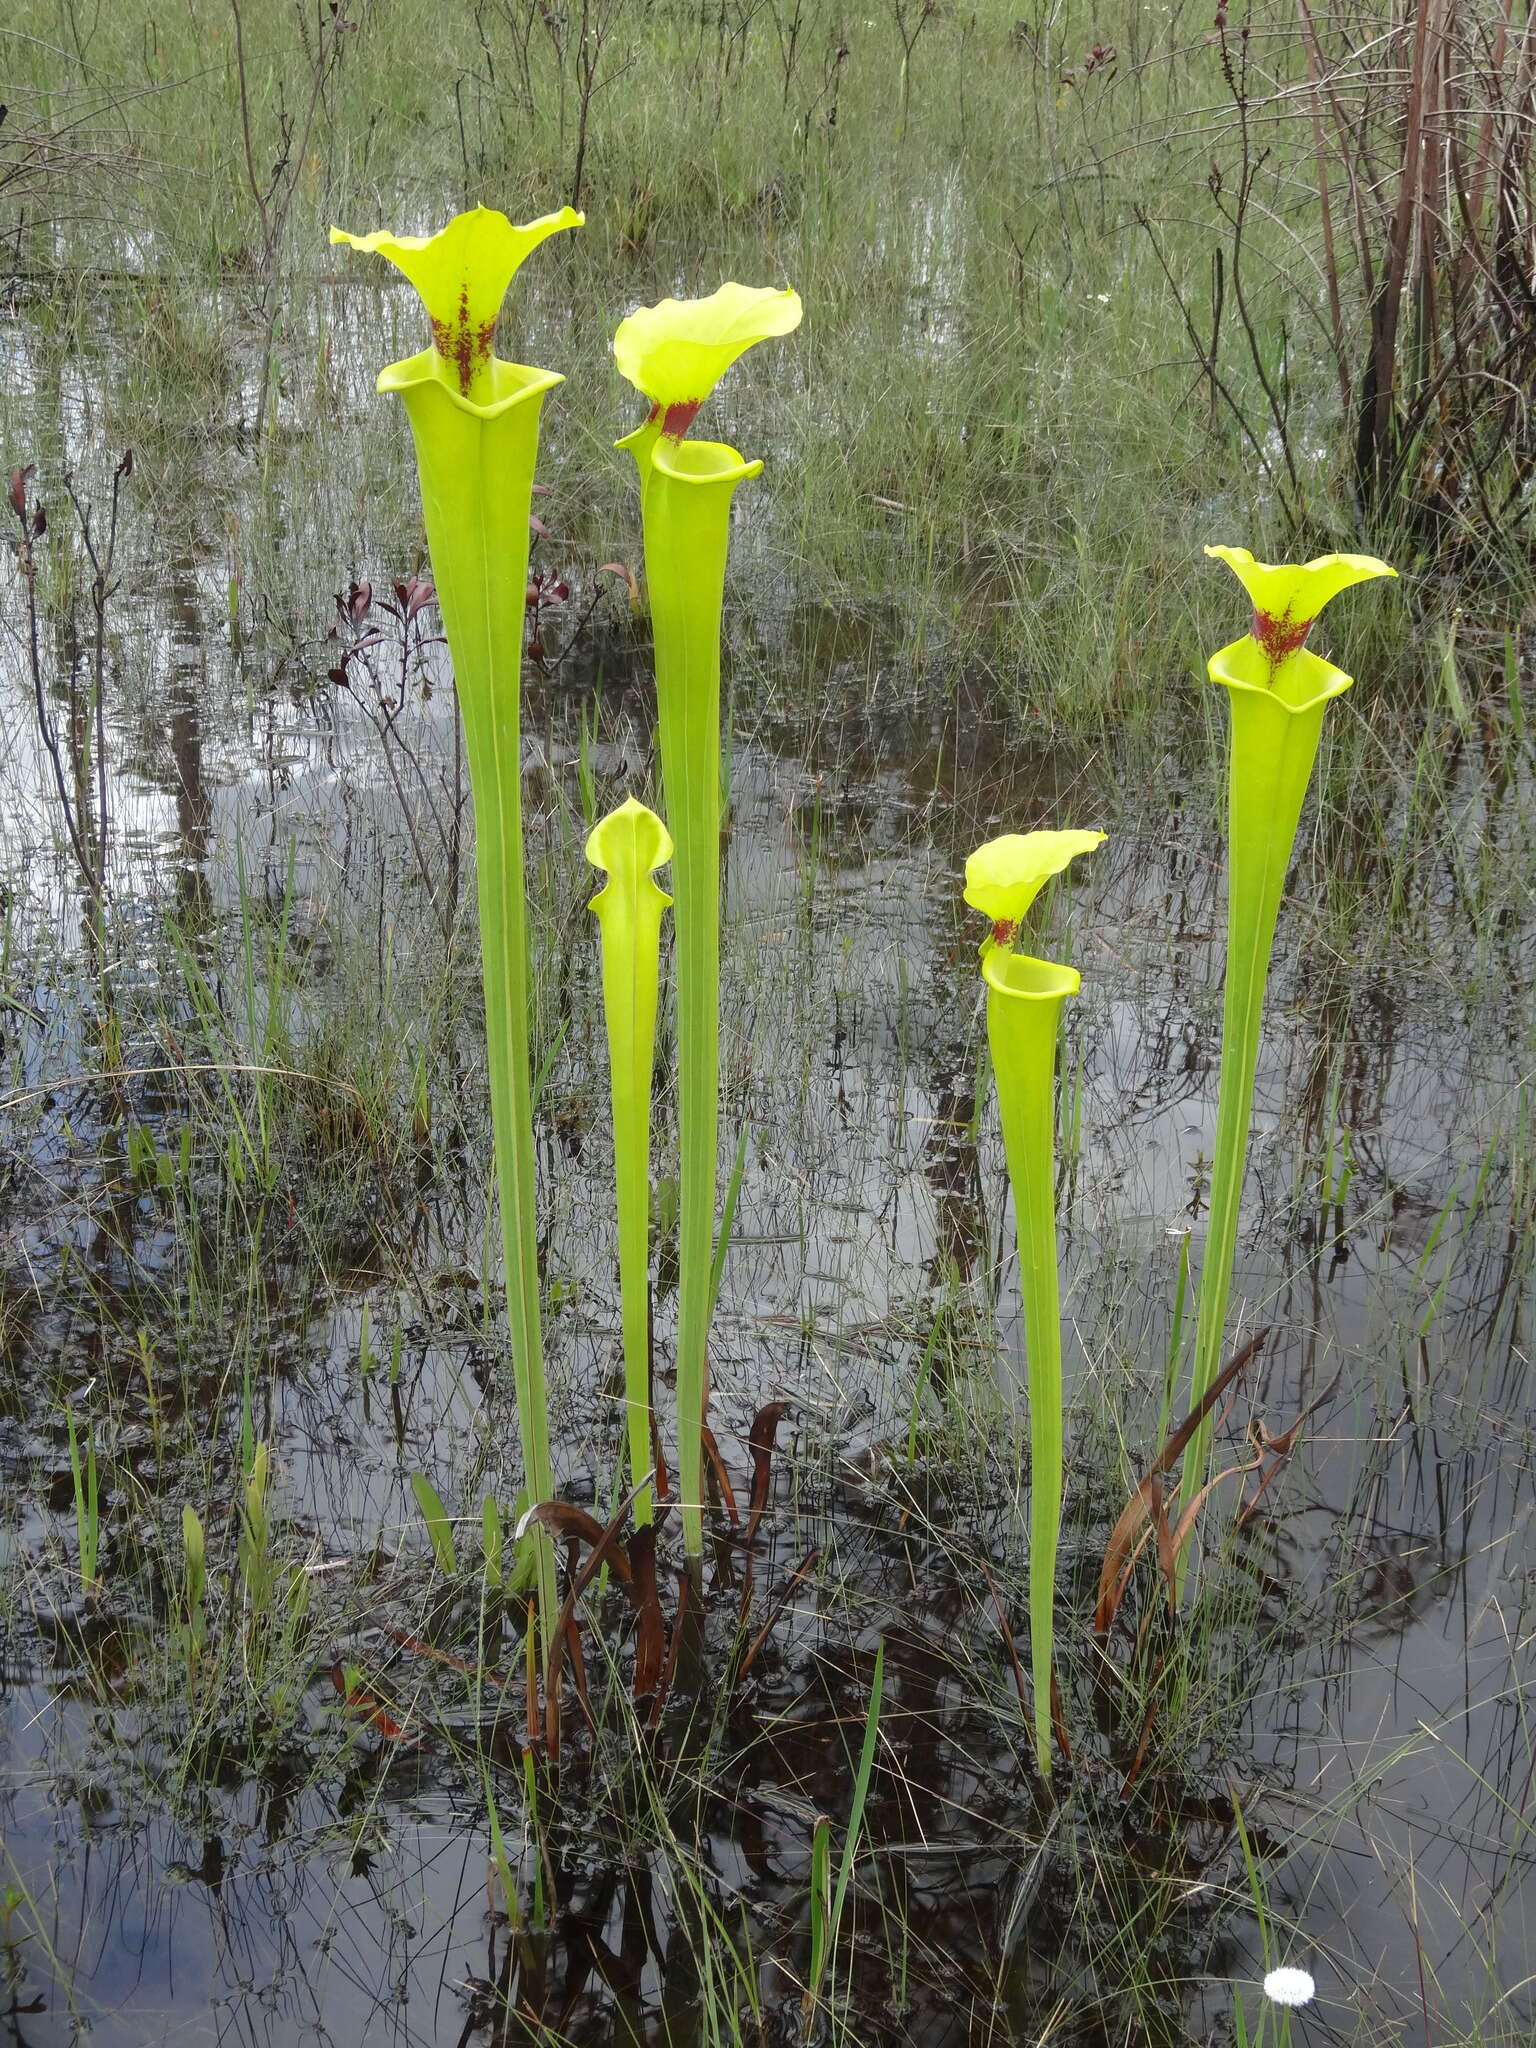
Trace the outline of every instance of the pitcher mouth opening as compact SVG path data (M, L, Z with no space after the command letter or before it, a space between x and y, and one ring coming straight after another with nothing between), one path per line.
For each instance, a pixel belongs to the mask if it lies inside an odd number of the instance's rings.
M652 469L677 481L708 483L739 482L754 478L762 472L763 461L744 458L737 450L727 444L707 441L671 440L664 437L657 438L652 457Z
M435 386L451 403L474 418L491 419L524 402L541 395L565 380L560 373L491 358L486 370L489 396L473 399L462 394L453 366L431 346L410 357L385 366L376 380L376 390L406 395L427 386Z
M1286 711L1299 716L1331 700L1351 687L1353 677L1308 649L1299 648L1275 664L1262 644L1250 634L1221 648L1208 659L1208 674L1211 680L1233 690L1270 698Z
M1070 967L1014 953L1001 946L989 947L983 966L983 974L989 985L1001 995L1036 1000L1057 1000L1077 993L1081 985L1080 974Z

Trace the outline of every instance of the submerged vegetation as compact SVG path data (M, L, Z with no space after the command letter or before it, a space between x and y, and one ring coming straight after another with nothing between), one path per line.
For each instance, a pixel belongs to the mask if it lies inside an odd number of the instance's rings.
M0 1945L12 2032L142 2042L209 2018L264 2042L375 2041L1513 2043L1531 2037L1530 1457L1532 787L1528 719L1529 28L1493 8L1045 16L884 0L866 18L810 0L276 4L89 11L28 0L0 31L0 405L12 550L1 590L4 1174L0 1195ZM1202 550L1232 534L1255 627L1231 645L1232 587ZM341 237L407 273L329 251L332 219L401 231ZM689 435L699 400L758 462Z

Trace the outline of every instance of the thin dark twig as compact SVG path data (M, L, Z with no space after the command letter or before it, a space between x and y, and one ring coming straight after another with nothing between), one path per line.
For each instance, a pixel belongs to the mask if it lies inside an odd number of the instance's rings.
M1213 390L1221 396L1237 426L1250 446L1265 475L1278 484L1271 462L1243 410L1221 377L1216 364L1207 354L1182 292L1167 262L1145 209L1138 204L1133 211L1137 222L1147 235L1157 261L1180 313L1197 359Z
M47 701L42 670L37 599L34 540L45 527L39 528L23 509L17 509L12 499L19 526L18 560L27 595L29 661L39 733L51 763L72 852L81 876L89 881L92 871L90 853L82 838L62 758L57 732Z

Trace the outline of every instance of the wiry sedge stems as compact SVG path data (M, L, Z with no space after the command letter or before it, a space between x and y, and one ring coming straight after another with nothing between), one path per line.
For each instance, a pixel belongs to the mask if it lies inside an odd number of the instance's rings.
M1064 1002L1081 986L1076 970L1012 952L1017 926L1044 882L1106 836L1094 830L1006 835L983 846L967 862L965 900L992 920L993 933L982 949L982 969L987 988L987 1028L1010 1184L1013 1192L1024 1320L1031 1448L1029 1602L1036 1759L1043 1776L1051 1770L1051 1698L1055 1574L1063 1500L1064 1410L1054 1183L1056 1051Z
M1396 573L1377 558L1335 553L1301 565L1260 565L1245 548L1207 547L1237 573L1254 606L1253 631L1210 657L1208 674L1227 691L1231 722L1228 786L1228 929L1220 1083L1206 1244L1200 1279L1190 1406L1199 1405L1217 1376L1222 1356L1261 1033L1263 1002L1279 906L1301 810L1314 768L1326 706L1350 687L1354 678L1304 648L1311 625L1328 600L1355 583ZM1193 1435L1185 1452L1181 1493L1187 1503L1195 1500L1206 1483L1213 1423L1208 1416Z
M662 820L632 797L596 824L585 844L586 858L610 877L590 905L601 927L603 999L609 1055L626 1401L626 1432L637 1525L653 1520L651 1489L642 1483L651 1466L651 1425L649 1312L650 1125L654 1050L660 976L660 933L663 913L673 900L653 880L653 870L672 858L673 843Z
M702 402L731 362L758 340L790 331L801 318L796 294L729 284L704 300L662 302L621 322L613 344L619 369L651 402L649 418L623 441L639 470L646 567L654 640L662 782L675 851L672 868L677 986L679 1165L679 1275L677 1349L678 1475L685 1552L691 1560L702 1556L703 1422L705 1412L717 1163L721 772L720 701L720 624L731 502L736 486L758 475L762 466L723 444L683 440Z
M505 291L522 259L549 235L583 223L569 208L520 227L486 208L476 208L431 237L332 233L332 240L385 256L408 276L425 302L433 338L430 347L381 371L376 388L400 394L410 420L439 607L454 663L476 819L478 892L491 1105L503 1238L509 1329L525 1483L533 1501L548 1500L555 1491L542 1349L528 1023L531 997L521 816L520 671L532 484L542 397L561 377L503 361L492 352L495 325ZM536 1529L540 1634L552 1628L558 1608L553 1543Z

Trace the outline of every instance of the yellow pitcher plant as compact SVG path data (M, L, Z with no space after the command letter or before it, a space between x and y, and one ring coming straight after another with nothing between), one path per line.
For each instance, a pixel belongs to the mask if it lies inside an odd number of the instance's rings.
M627 1437L636 1524L653 1521L651 1488L645 1481L652 1464L649 1305L650 1135L653 1071L660 977L660 934L663 915L672 900L654 881L654 870L672 859L673 843L661 818L632 797L598 822L585 843L586 859L609 876L590 904L601 928L603 997L610 1069Z
M647 579L654 638L661 770L666 810L676 848L672 871L677 969L679 1170L679 1293L676 1361L679 1479L685 1552L691 1561L702 1556L703 1417L707 1395L707 1337L710 1312L718 1138L718 1047L721 785L720 622L732 496L763 467L725 444L685 439L699 408L732 362L758 341L794 330L803 310L795 292L727 284L705 299L661 302L630 315L617 329L613 348L619 369L651 404L646 420L617 445L629 449L639 470Z
M1302 565L1261 565L1247 549L1210 545L1205 553L1227 563L1241 581L1253 607L1252 631L1209 657L1208 676L1227 691L1231 724L1228 797L1228 930L1219 1098L1207 1239L1200 1281L1190 1406L1201 1402L1217 1376L1222 1355L1261 1032L1263 1000L1281 894L1328 704L1351 687L1353 677L1305 648L1310 628L1327 602L1353 584L1397 573L1374 556L1331 553ZM1193 1502L1206 1482L1212 1422L1207 1416L1190 1440L1184 1458L1183 1498Z
M1081 985L1076 970L1014 952L1017 929L1045 882L1106 838L1102 831L1066 830L1004 835L981 846L966 862L965 902L991 920L992 931L982 948L982 971L987 989L987 1029L1015 1215L1024 1320L1031 1448L1029 1602L1036 1758L1043 1776L1051 1770L1051 1689L1055 1574L1064 1489L1064 1409L1054 1183L1055 1065L1063 1004Z
M557 373L506 362L493 352L496 323L511 279L528 254L551 235L584 223L569 207L519 227L494 210L478 206L431 236L331 233L331 240L387 258L413 283L425 306L432 338L425 350L381 370L376 389L400 395L412 428L434 581L454 666L476 817L478 906L482 949L489 1077L504 1249L510 1340L526 1488L534 1503L551 1499L554 1487L541 1334L528 1024L530 1002L521 811L520 681L532 483L543 394L563 380ZM553 1548L546 1531L537 1530L540 1629L546 1640L557 1612Z

